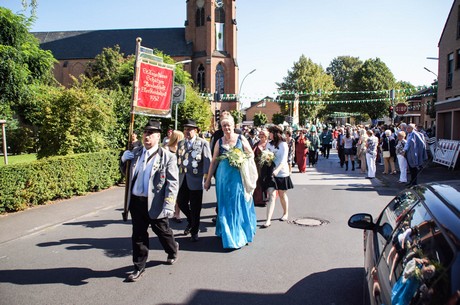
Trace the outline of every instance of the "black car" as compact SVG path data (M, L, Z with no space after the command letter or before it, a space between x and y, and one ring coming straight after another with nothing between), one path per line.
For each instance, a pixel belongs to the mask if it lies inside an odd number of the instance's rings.
M348 225L353 228L364 229L364 264L365 272L371 304L399 305L416 304L460 305L460 180L419 185L400 192L384 209L375 222L370 214L356 214L349 219Z

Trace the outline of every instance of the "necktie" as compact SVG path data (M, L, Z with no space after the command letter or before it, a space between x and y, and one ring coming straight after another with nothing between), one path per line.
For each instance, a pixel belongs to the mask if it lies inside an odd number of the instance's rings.
M138 194L144 194L144 189L145 171L146 165L148 161L149 155L149 151L146 151L145 155L144 156L143 163L141 167L139 169L137 180L137 190Z

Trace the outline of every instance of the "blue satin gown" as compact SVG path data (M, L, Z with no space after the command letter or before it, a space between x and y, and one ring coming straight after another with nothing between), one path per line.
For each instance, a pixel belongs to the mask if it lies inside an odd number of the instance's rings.
M216 189L218 212L216 227L216 235L222 238L224 248L236 249L240 248L248 243L252 242L256 231L256 225L257 221L252 196L249 202L244 199L244 189L239 169L230 165L227 159L223 159L219 163L216 174ZM240 135L235 146L243 150ZM219 140L220 148L220 155L226 151L222 146L222 139Z

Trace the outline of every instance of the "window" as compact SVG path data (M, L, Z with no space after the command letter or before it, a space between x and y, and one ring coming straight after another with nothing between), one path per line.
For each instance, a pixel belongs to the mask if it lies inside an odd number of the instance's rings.
M449 53L451 54L448 54L447 67L447 79L446 88L452 88L453 79L454 61L454 57L453 53Z
M458 49L456 55L456 69L460 69L460 49Z
M454 257L454 251L445 237L441 229L433 219L428 211L422 203L418 203L410 212L406 214L399 224L385 250L379 265L380 281L390 280L392 284L392 297L391 304L401 304L395 301L404 299L414 301L429 297L431 304L445 304L451 293L447 287L451 286L450 280L451 276L449 269ZM408 285L417 285L408 290ZM383 278L388 274L388 279Z
M205 24L205 11L204 7L198 7L196 11L196 25L197 27L204 26Z
M197 72L197 82L198 88L200 92L204 92L205 88L205 69L203 65L204 64L200 64L200 65Z
M215 10L215 22L218 23L225 23L225 9L224 11L223 7L216 7Z
M224 68L222 64L220 63L219 63L216 68L216 73L215 77L216 85L216 92L220 94L224 94L225 90L224 83L225 85L224 72Z
M458 11L457 26L457 39L459 39L460 37L460 7L459 5L457 9Z

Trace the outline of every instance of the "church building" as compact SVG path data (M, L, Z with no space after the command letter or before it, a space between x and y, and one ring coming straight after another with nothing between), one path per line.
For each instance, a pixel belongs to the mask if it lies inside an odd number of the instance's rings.
M134 54L136 46L136 37L142 37L142 46L153 49L157 49L172 57L176 62L191 59L191 63L184 64L184 69L190 73L199 91L205 93L233 94L235 97L238 93L237 34L236 9L235 0L186 0L186 13L185 28L120 29L108 30L41 32L32 33L39 39L41 48L51 51L58 62L55 66L54 73L57 80L67 87L71 82L71 75L76 77L84 72L87 64L97 56L105 48L119 45L121 51L125 56ZM236 99L230 100L225 98L225 101L211 101L211 110L236 110L238 106Z

